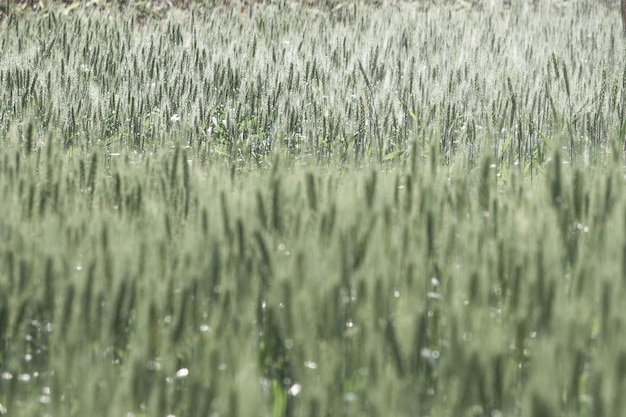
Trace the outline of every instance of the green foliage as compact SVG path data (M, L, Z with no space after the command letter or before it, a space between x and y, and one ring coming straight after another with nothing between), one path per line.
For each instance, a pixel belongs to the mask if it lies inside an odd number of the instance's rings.
M402 4L374 9L332 3L334 11L322 13L309 7L271 4L244 10L196 8L171 12L161 20L149 20L135 11L51 9L45 14L6 17L0 30L0 414L81 416L160 415L195 416L370 416L619 415L624 405L626 353L620 302L626 288L626 203L622 162L624 74L619 37L604 25L603 9L580 2L545 14L547 6L473 9Z

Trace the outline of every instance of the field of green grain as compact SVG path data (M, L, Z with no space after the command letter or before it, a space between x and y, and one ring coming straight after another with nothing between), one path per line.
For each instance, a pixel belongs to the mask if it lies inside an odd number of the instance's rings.
M485 2L403 3L372 5L335 2L190 6L151 14L138 7L103 7L98 3L50 4L36 12L6 6L0 26L0 416L170 417L481 416L491 417L620 416L626 406L626 315L626 210L624 153L626 90L625 45L616 3L579 0L489 5Z

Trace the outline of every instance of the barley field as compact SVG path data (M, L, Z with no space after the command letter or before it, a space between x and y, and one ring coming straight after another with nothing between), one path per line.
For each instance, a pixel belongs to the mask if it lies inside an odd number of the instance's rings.
M622 416L626 405L626 316L621 307L626 297L626 171L623 152L626 133L626 49L617 2L574 1L502 2L475 1L350 3L328 2L204 3L133 3L123 7L100 2L5 4L0 19L0 416L170 417L483 416L493 417Z

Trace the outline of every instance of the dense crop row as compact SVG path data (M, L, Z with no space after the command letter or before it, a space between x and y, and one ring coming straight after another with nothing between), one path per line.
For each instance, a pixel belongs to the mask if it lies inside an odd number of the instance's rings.
M3 24L0 73L1 96L0 129L6 130L17 120L32 118L40 125L56 128L67 146L106 146L112 153L123 150L154 151L177 141L188 145L203 161L222 156L245 167L264 162L271 150L322 161L391 160L401 158L414 140L423 148L436 143L446 161L461 160L465 166L476 167L477 156L488 150L497 160L530 168L543 162L548 141L561 140L568 146L568 160L601 157L608 143L622 139L621 122L624 112L622 54L619 26L602 25L607 10L581 5L573 11L554 9L556 19L543 19L540 12L518 8L505 13L421 9L407 5L379 10L344 8L328 15L318 15L309 9L251 9L247 14L217 9L175 13L167 20L141 23L130 14L115 18L97 14L43 15L28 20L7 19Z
M8 17L0 25L0 415L17 416L208 416L383 416L600 416L621 414L626 373L625 319L620 308L626 286L626 204L622 163L624 72L619 26L601 25L605 10L582 2L570 8L467 10L410 6L341 8L325 15L306 9L248 8L246 12L198 9L139 24L132 13L94 12Z

